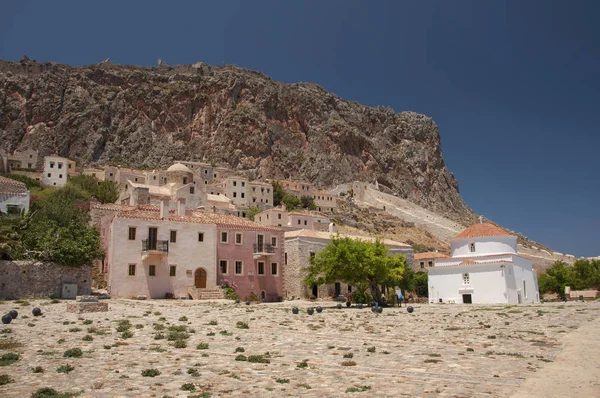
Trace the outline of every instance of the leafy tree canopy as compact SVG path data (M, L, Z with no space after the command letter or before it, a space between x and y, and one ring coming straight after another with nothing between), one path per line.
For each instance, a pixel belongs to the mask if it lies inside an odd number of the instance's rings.
M285 194L286 193L284 188L280 182L278 181L272 181L273 195L273 200L274 206L280 206L283 200L283 198Z
M255 217L255 215L261 212L261 210L256 206L252 206L247 212L246 210L246 215L249 220L254 221Z
M104 256L97 229L89 225L87 214L77 205L88 198L88 193L75 184L68 184L62 188L44 191L45 199L34 203L28 215L14 216L7 222L2 221L2 236L6 230L6 235L0 239L0 255L5 258L14 260L27 259L52 262L70 266L83 266L92 265L94 260L100 259Z
M307 270L307 274L304 282L308 285L319 284L330 284L339 281L355 286L365 282L369 285L373 297L381 297L379 285L390 283L388 281L400 281L406 268L405 256L401 255L391 256L387 255L389 249L380 241L370 242L338 236L332 238L332 242L313 258Z
M300 197L301 206L306 209L311 210L316 210L316 206L314 202L314 198L310 196L304 195Z

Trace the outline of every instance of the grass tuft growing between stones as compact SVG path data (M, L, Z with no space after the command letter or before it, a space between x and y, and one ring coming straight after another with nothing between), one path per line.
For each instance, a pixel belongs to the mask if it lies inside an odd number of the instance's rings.
M58 373L67 373L67 374L74 370L74 366L73 368L70 364L65 364L67 365L63 365L57 368L56 371Z
M249 327L247 323L242 321L238 321L236 324L236 328L243 329L249 329Z
M347 388L346 393L363 392L371 390L371 386L355 386Z
M1 376L0 374L0 386L8 384L15 381L10 377L10 376L6 374L2 374Z
M144 377L155 377L161 374L161 372L156 369L146 369L142 371L141 374Z
M70 358L77 358L81 357L83 353L81 349L79 348L74 348L67 350L63 353L63 357Z
M0 366L7 366L12 364L18 361L20 357L19 354L11 353L7 353L1 356L0 359Z
M42 387L44 388L40 388L34 392L31 396L31 398L71 398L76 396L79 394L67 393L61 393L49 387Z

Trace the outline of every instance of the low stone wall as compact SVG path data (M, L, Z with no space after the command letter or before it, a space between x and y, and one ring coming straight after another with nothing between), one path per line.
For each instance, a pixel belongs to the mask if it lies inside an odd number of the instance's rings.
M0 261L0 299L7 300L11 300L21 298L47 298L52 297L59 298L63 298L63 283L77 284L77 295L91 295L92 267L71 267L47 263L27 261Z

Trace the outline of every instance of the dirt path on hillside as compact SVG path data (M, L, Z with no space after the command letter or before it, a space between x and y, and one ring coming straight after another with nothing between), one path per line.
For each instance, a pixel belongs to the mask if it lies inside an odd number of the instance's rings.
M595 319L583 325L575 331L565 336L563 342L565 346L562 352L555 358L554 362L548 364L536 373L528 378L511 398L549 397L600 397L600 339L597 334L600 329L600 318L594 310Z

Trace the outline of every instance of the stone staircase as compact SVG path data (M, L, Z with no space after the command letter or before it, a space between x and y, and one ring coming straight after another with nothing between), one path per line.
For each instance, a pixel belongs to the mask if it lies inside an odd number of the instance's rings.
M195 300L209 300L222 299L224 298L224 294L223 290L219 288L213 289L201 289L194 287L188 287L188 293L191 298Z

